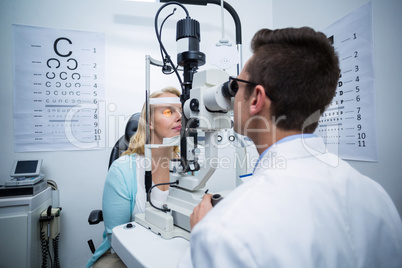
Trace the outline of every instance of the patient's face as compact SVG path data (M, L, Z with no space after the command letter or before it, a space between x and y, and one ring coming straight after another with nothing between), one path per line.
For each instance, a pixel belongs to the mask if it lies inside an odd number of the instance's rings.
M160 144L163 142L163 138L168 138L176 136L180 134L181 126L181 104L157 104L152 106L151 111L151 123L152 143L156 144ZM158 97L161 98L177 98L176 94L168 93L164 93Z

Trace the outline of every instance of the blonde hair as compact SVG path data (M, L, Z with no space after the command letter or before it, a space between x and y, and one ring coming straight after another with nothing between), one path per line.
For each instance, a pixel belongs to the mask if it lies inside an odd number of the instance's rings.
M130 140L128 148L122 155L130 155L135 153L140 155L144 155L144 148L146 140L146 130L145 107L145 102L142 108L141 115L139 119L138 126L136 133L130 138ZM176 88L172 87L167 87L155 92L150 95L150 98L157 98L161 96L162 94L169 93L174 94L179 97L180 97L180 93ZM174 146L174 149L173 149L175 153L179 153L179 146Z

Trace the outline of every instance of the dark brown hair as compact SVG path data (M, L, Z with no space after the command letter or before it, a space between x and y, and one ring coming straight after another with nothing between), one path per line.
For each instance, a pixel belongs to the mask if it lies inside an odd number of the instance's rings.
M249 80L262 85L269 94L273 97L270 111L275 120L285 115L285 119L277 121L277 127L284 130L295 130L309 133L313 133L318 124L318 119L334 96L340 72L338 58L333 48L325 35L310 28L304 27L302 28L289 28L274 30L262 29L255 34L252 40L251 48L254 54L250 60L245 71L249 74Z

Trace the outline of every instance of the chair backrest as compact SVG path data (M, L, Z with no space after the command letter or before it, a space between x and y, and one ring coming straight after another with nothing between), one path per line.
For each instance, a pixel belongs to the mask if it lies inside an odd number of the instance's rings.
M114 160L115 160L120 157L122 153L128 149L128 147L130 139L135 133L138 127L138 123L140 118L141 113L136 113L131 116L126 125L125 132L125 134L117 141L112 150L109 161L109 169Z

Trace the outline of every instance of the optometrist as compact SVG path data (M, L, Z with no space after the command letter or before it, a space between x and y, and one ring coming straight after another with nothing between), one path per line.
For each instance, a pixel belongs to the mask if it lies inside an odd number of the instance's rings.
M402 267L402 226L401 219L391 199L380 185L357 171L335 155L328 152L322 139L314 134L319 118L334 96L340 72L338 58L324 34L305 27L273 30L263 29L257 32L252 39L253 54L238 77L231 81L231 89L237 89L234 107L234 127L236 132L252 139L260 155L259 160L251 177L212 208L210 195L205 195L201 203L195 208L191 217L191 248L178 267L287 267L337 267Z

